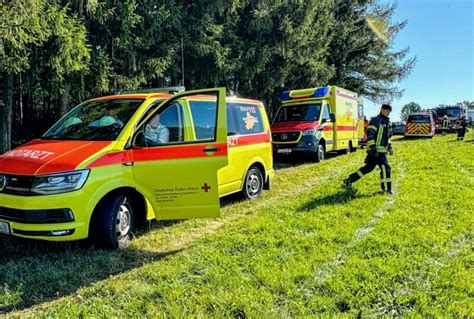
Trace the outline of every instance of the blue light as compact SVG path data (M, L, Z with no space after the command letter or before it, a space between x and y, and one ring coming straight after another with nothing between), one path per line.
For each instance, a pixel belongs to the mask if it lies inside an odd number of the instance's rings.
M290 93L290 91L286 91L284 92L283 92L280 98L282 100L291 100Z
M312 97L316 98L321 97L322 97L326 96L329 92L330 87L320 87L322 88L317 88L315 92Z

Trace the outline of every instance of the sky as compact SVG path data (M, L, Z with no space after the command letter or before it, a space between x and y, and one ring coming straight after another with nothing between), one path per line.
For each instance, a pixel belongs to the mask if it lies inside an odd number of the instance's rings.
M410 47L409 56L416 56L417 63L412 73L397 85L405 90L403 96L399 99L392 101L393 111L391 117L392 121L400 119L400 113L402 106L410 102L416 102L424 108L431 108L443 104L455 104L466 100L474 102L474 53L473 49L474 35L474 0L397 0L397 8L393 17L393 21L408 21L406 27L398 33L395 39L394 50ZM370 117L378 114L379 106L365 99L365 114ZM393 1L383 0L383 2L392 3Z

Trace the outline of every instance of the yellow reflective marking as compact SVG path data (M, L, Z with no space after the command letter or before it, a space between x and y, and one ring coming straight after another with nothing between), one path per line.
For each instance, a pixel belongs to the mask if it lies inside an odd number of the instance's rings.
M386 190L388 189L388 185L386 179L387 179L387 175L385 165L381 165L382 173L382 181L384 185L384 189Z
M383 131L384 129L382 125L380 125L379 128L379 132L378 132L376 144L379 145L380 145L381 139L382 139Z

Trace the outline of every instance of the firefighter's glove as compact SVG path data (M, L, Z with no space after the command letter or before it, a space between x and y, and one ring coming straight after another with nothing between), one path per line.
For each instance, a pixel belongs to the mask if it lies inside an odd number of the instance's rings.
M388 153L389 155L393 155L393 151L392 146L390 143L388 146Z

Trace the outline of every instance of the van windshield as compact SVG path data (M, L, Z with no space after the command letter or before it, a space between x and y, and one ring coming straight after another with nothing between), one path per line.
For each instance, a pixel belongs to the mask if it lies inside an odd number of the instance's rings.
M282 106L279 110L275 118L274 123L289 122L295 122L300 121L309 122L318 121L321 109L321 103L316 103L314 104L306 104L290 105Z
M430 123L430 117L425 115L412 115L408 117L408 122L421 123Z
M47 132L42 137L43 139L64 140L112 141L116 140L126 124L137 110L144 100L142 99L107 99L105 100L100 100L84 102L78 106L58 122Z

